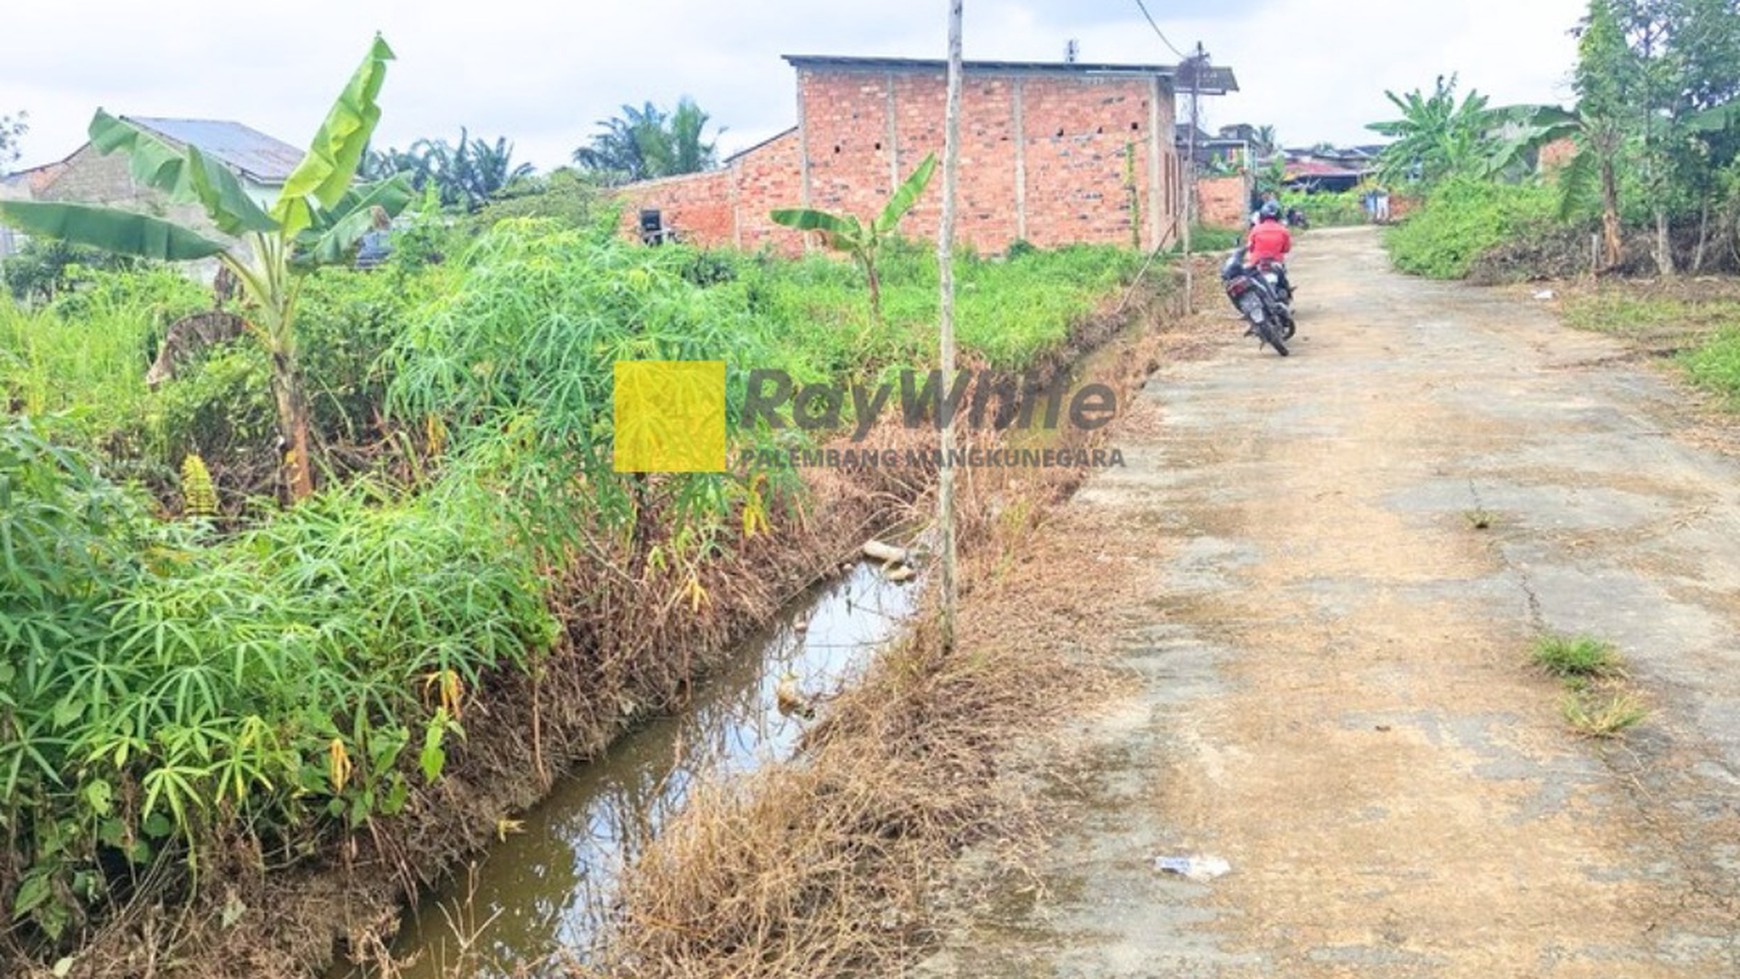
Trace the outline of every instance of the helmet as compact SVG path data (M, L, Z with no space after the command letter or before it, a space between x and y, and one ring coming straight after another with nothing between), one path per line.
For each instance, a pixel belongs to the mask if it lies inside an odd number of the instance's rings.
M1270 220L1278 220L1281 213L1281 207L1278 201L1271 200L1264 203L1260 210L1260 215L1261 219Z

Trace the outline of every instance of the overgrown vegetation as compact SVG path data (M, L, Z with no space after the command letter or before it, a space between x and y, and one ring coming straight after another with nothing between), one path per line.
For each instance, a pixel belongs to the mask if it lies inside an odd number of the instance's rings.
M1388 239L1399 267L1427 276L1463 278L1479 265L1486 280L1590 272L1650 272L1668 278L1684 270L1740 269L1740 49L1740 12L1730 0L1592 0L1577 27L1579 46L1573 81L1578 100L1573 107L1526 105L1494 107L1476 91L1458 101L1455 78L1439 78L1432 94L1390 95L1404 116L1370 127L1396 139L1383 155L1381 172L1428 202Z
M0 299L0 359L15 416L0 432L1 515L0 692L9 859L0 865L0 898L17 918L4 943L14 954L57 954L89 934L115 904L146 894L183 901L244 851L273 866L300 861L404 811L438 782L491 696L557 654L609 659L564 681L591 698L655 669L649 644L708 627L723 586L717 567L810 511L790 473L756 481L719 473L637 479L610 466L612 363L624 359L728 359L733 401L747 367L783 367L800 382L927 364L933 344L936 263L921 246L891 242L881 269L885 317L879 326L865 310L863 270L820 256L798 261L622 243L604 223L581 229L551 219L501 218L482 230L435 228L428 249L404 248L377 270L318 269L304 276L298 322L317 461L339 478L293 511L243 499L276 468L270 365L256 343L210 346L155 391L143 379L170 322L213 303L209 291L167 269L82 273L52 302L29 309ZM961 337L966 360L1019 369L1061 349L1071 325L1128 280L1140 258L1115 248L1083 247L961 262Z
M1463 278L1484 254L1511 239L1541 232L1554 218L1554 195L1552 189L1538 184L1505 184L1459 174L1434 186L1415 215L1388 232L1387 243L1394 264L1403 271L1435 278Z
M99 153L125 153L133 181L176 200L200 205L211 229L178 224L140 211L82 203L0 200L0 220L25 231L140 259L175 262L214 258L244 299L241 314L234 314L266 350L282 451L285 494L294 501L314 492L308 401L298 357L297 304L305 271L315 263L341 261L365 231L408 203L409 187L398 178L353 188L357 168L381 111L376 100L393 53L379 34L329 110L305 153L267 208L250 197L234 172L194 146L167 142L154 132L98 109L89 127L92 147Z
M1282 193L1279 198L1283 208L1296 208L1304 214L1312 227L1331 227L1357 225L1367 223L1369 219L1360 204L1360 192L1351 190L1342 192Z

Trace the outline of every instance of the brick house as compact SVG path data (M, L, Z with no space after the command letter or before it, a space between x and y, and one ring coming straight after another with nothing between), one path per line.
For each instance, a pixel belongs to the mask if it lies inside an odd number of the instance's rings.
M985 61L964 63L956 235L982 253L1001 251L1019 239L1044 247L1090 241L1156 247L1178 240L1183 209L1182 172L1174 141L1174 66ZM641 210L658 210L661 222L697 244L755 249L765 246L789 254L803 250L805 235L771 224L769 211L800 206L871 216L925 155L943 151L947 64L939 60L786 55L796 72L797 125L727 159L719 170L633 184L619 190L625 234L638 234ZM906 234L929 235L940 217L939 176L902 224ZM1214 68L1202 88L1204 95L1237 90L1231 70Z

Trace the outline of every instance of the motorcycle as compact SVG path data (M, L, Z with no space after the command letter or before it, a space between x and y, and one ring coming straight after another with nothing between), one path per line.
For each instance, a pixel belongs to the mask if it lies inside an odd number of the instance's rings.
M1278 263L1268 259L1249 267L1244 260L1245 250L1241 247L1231 254L1222 269L1223 284L1229 299L1249 325L1245 335L1256 335L1260 342L1273 346L1280 356L1289 355L1286 343L1295 334L1296 326L1290 308L1290 295L1284 295L1280 283L1280 268Z

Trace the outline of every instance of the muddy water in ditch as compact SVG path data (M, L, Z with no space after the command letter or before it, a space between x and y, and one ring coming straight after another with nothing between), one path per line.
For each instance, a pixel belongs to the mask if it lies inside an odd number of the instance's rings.
M428 895L406 918L393 951L417 960L400 973L405 979L488 978L545 974L566 954L581 960L610 911L618 873L684 804L692 788L703 781L742 774L792 754L805 722L778 712L775 695L781 676L791 673L804 693L824 695L852 681L912 611L917 589L888 582L875 564L857 564L849 574L816 588L782 613L776 624L747 643L728 669L701 684L682 715L655 719L617 740L604 756L561 780L537 808L519 816L520 825L444 890ZM354 970L337 970L331 979L359 976Z

